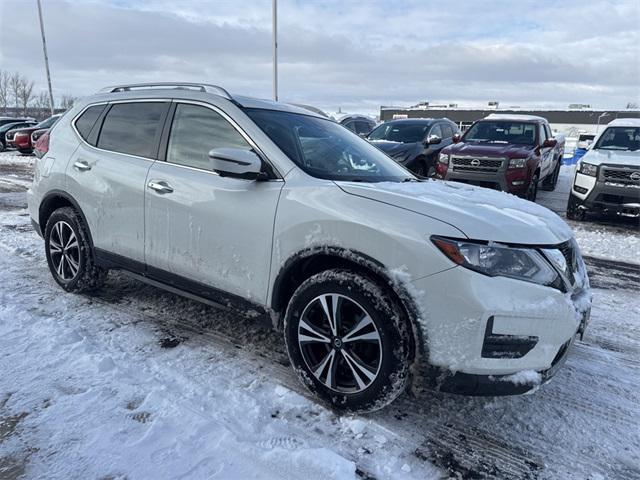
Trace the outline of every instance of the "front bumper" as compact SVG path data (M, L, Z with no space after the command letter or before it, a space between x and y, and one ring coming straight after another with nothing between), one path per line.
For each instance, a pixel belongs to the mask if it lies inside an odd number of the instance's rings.
M524 392L536 387L536 382L509 380L512 375L524 372L532 372L531 379L539 378L539 383L548 380L556 370L556 366L563 360L574 337L585 330L589 314L591 297L588 288L566 294L553 288L502 277L488 277L462 267L454 268L413 282L414 291L419 291L423 317L420 322L426 343L426 353L429 365L429 376L435 383L435 387L441 390L480 395L501 395Z
M580 210L634 217L640 217L640 181L623 183L605 179L600 171L597 178L585 175L577 172L572 187L571 193L574 201Z

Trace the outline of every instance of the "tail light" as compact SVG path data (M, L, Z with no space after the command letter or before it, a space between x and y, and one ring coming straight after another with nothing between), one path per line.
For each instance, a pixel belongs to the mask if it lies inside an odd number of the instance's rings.
M38 158L42 158L49 150L49 142L50 136L48 131L40 136L36 143L34 147L35 153Z

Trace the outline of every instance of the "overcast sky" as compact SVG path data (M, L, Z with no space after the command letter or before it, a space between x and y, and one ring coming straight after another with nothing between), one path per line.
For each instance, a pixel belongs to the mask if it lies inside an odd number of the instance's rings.
M459 1L457 8L442 0L329 0L323 1L279 0L280 100L313 104L330 111L376 111L380 105L411 105L419 101L444 102L478 106L495 99L502 105L566 107L570 103L585 103L604 108L624 108L628 102L640 102L640 0L599 1L595 0L529 1L525 0ZM224 0L42 0L55 94L87 95L106 85L123 82L183 80L219 83L233 92L266 98L271 96L271 0L236 1ZM35 81L37 91L46 86L35 0L0 0L0 68L21 72Z

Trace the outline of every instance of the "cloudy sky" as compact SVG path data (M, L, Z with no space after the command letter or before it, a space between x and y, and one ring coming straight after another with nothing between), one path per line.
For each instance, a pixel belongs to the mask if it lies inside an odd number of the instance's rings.
M490 0L449 2L441 0L279 0L280 99L313 104L331 111L376 111L380 105L407 105L426 100L479 106L496 99L503 105L565 107L570 103L584 103L603 108L624 108L628 102L640 102L640 0L600 1ZM271 96L271 0L42 0L55 94L85 95L112 83L163 80L205 81L223 85L233 92L262 97ZM0 69L19 71L35 81L37 90L46 88L35 0L0 0Z

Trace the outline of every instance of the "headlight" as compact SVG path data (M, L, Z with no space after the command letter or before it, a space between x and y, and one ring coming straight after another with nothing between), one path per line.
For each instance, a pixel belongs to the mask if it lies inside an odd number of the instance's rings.
M519 158L515 159L510 159L509 161L508 168L511 169L516 169L525 168L527 164L527 159L525 158Z
M489 276L502 276L554 287L560 288L561 282L558 274L537 250L525 248L515 248L499 245L484 244L438 237L432 237L433 243L450 259L459 265Z
M449 162L449 154L440 153L439 158L439 162L444 164L448 164Z
M597 176L597 166L595 165L584 162L581 162L579 172L583 174L595 177Z

